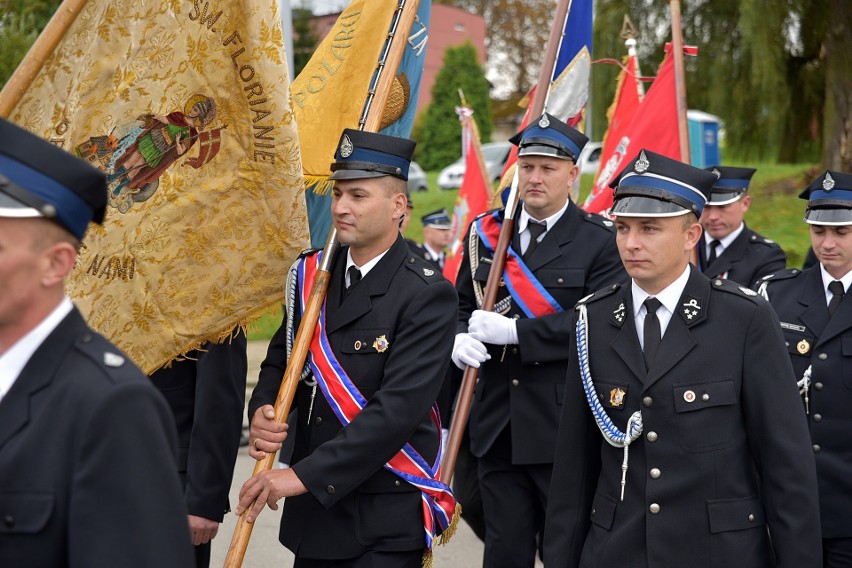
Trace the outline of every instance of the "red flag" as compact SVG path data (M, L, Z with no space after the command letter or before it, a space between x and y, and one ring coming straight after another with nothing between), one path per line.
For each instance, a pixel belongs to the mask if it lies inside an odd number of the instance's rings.
M465 172L453 212L453 221L451 229L452 240L445 262L443 272L445 277L454 283L463 257L465 233L470 222L478 215L487 210L490 197L491 183L483 177L481 162L481 151L478 133L473 120L470 114L460 113L468 142L465 152L466 157Z
M613 193L608 185L632 157L644 148L680 161L680 143L678 128L674 67L674 60L669 50L659 69L657 76L647 94L635 110L629 122L620 117L619 122L628 124L617 134L611 129L607 136L607 145L613 147L611 154L602 153L602 168L597 177L592 196L584 203L584 210L607 215L613 201Z
M626 60L626 64L619 74L615 97L608 111L609 126L604 138L600 162L602 166L595 176L593 188L583 204L583 209L596 212L608 208L612 200L602 207L596 203L600 198L602 194L611 193L608 183L613 177L614 164L620 162L621 156L615 153L618 145L624 135L641 103L642 96L635 53L631 47L631 52Z

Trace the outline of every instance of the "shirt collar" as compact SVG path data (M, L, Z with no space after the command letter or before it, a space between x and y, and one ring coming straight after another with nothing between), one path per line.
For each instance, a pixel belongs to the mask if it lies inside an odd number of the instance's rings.
M387 253L390 249L386 250L361 266L356 265L352 258L351 253L351 249L347 249L347 254L346 273L352 265L358 268L361 274L362 280L367 274Z
M828 285L835 280L840 280L844 287L844 293L848 291L852 282L852 271L846 273L843 277L836 279L827 272L824 266L820 263L820 268L824 291L829 297L832 295L828 290Z
M437 251L433 249L425 242L424 242L423 246L433 260L438 260L442 257L443 253L442 251Z
M718 239L720 243L721 249L717 246L717 256L723 251L729 247L743 231L745 227L744 222L741 222L740 226L722 239ZM714 240L716 240L705 231L704 236L705 242L708 246Z
M71 311L73 307L71 300L65 295L61 302L35 327L20 339L0 356L0 401L11 388L35 351Z
M534 219L539 222L545 224L545 232L553 227L565 212L571 200L566 200L566 201L562 208L554 214L542 220ZM522 233L526 229L530 219L533 219L522 206L518 223L518 234Z
M688 281L690 273L690 267L688 263L682 274L668 286L659 293L654 295L668 311L670 313L674 313ZM651 295L640 288L635 281L632 281L633 313L634 317L638 316L640 308L642 308L645 300Z

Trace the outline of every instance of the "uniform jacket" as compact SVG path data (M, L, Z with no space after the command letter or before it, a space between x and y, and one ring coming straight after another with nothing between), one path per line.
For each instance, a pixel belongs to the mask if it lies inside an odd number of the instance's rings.
M425 245L415 243L414 245L410 246L410 250L415 254L419 256L424 259L435 267L439 272L443 270L443 267L440 262L433 260L430 254L426 249ZM447 258L445 254L444 259Z
M192 548L176 466L175 424L164 400L141 371L105 339L88 328L75 308L38 348L0 404L0 566L41 568L117 566L147 568L152 566L184 568L192 564Z
M207 343L202 350L191 352L186 359L173 362L171 367L157 370L149 378L165 397L177 424L179 452L178 469L184 485L185 498L189 514L220 522L229 508L228 498L240 440L245 404L245 391L247 370L246 335L241 331L230 340L221 344Z
M382 466L409 441L430 465L435 461L441 437L430 418L430 411L442 385L453 342L453 324L457 316L457 296L451 284L427 262L411 254L404 239L400 236L380 262L347 292L343 289L347 249L339 250L333 264L327 298L327 332L333 353L369 403L347 427L343 428L318 388L311 408L311 387L302 381L297 390L298 423L292 467L310 493L285 499L280 541L303 558L343 559L358 556L369 550L398 551L420 550L425 547L421 492ZM286 361L285 332L285 325L273 337L249 406L250 417L262 404L272 404L279 387ZM377 338L387 339L387 349L374 348Z
M778 315L796 380L801 379L806 369L811 366L811 387L808 393L808 424L816 462L819 485L822 529L824 538L852 538L852 462L849 457L852 447L852 412L852 298L845 294L835 314L829 319L820 268L819 264L805 271L793 269L777 275L768 281L767 291L770 302Z
M548 568L582 567L657 568L678 567L701 568L817 568L822 566L815 469L804 417L776 317L767 302L747 289L725 280L710 280L693 268L676 312L672 316L650 369L647 373L634 322L631 285L611 287L588 300L588 342L590 374L600 402L617 427L623 431L631 414L641 409L643 434L630 445L624 500L620 500L623 451L606 443L594 420L582 386L577 355L577 340L573 340L545 531L545 563Z
M503 346L487 345L491 358L482 365L474 394L469 422L472 452L479 457L485 454L505 427L511 423L513 464L552 464L567 362L566 346L570 336L571 309L578 300L598 289L626 278L617 251L612 223L599 216L582 211L570 202L564 214L542 239L528 265L535 276L563 308L564 312L537 318L527 318L513 301L507 315L517 318L518 345ZM460 302L457 333L465 333L471 313L478 308L473 286L474 279L484 286L491 266L492 254L480 241L478 245L478 268L472 276L469 247L465 247L464 259L456 282ZM511 245L516 252L521 251L516 227ZM498 294L498 302L509 295L505 287Z
M706 248L703 237L698 246L700 259L704 274L711 278L721 277L729 279L747 287L751 287L763 276L784 270L786 265L786 255L777 243L744 226L743 230L737 238L715 260L712 265L707 266L706 257Z

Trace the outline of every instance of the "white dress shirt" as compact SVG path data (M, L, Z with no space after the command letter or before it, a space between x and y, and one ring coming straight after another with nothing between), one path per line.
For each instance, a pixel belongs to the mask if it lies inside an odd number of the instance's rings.
M659 293L653 296L659 300L662 305L656 312L660 323L661 339L664 335L668 325L686 286L691 271L688 264L682 274L673 282ZM644 351L644 334L639 330L644 330L644 320L647 313L644 302L647 298L652 296L640 288L635 281L632 281L633 315L640 344Z

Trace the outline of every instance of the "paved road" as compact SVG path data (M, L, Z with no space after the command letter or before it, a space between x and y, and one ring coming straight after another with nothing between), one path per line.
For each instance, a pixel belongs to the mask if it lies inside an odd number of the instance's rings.
M278 529L280 518L280 511L266 509L256 521L243 563L246 568L290 568L293 564L293 555L278 542ZM436 548L434 568L480 568L482 564L483 545L465 523L461 522L457 532L449 544ZM230 514L225 517L217 538L213 540L211 566L216 567L223 565L235 524L236 515ZM241 448L238 457L231 492L231 502L234 507L238 501L238 491L243 482L251 476L255 461L248 455L247 448ZM248 342L249 366L249 382L253 383L256 379L260 363L265 355L267 342ZM536 566L541 567L541 563L537 561Z

